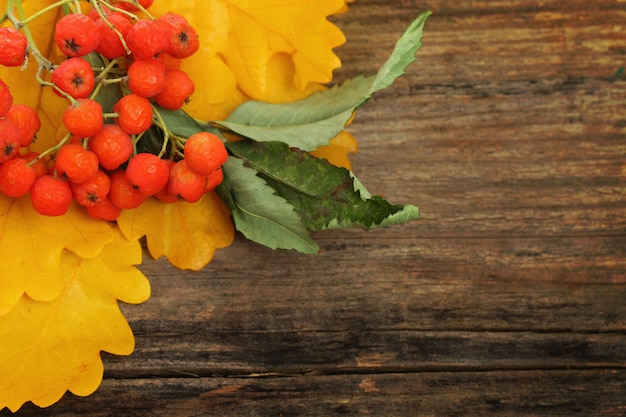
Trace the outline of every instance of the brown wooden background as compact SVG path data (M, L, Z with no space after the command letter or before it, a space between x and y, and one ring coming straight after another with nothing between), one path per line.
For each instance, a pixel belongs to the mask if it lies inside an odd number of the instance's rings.
M403 227L369 231L332 231L315 235L324 251L315 257L265 249L239 238L200 273L179 272L163 261L147 261L143 267L153 283L153 297L144 305L123 307L137 336L136 352L130 357L105 356L106 375L100 390L85 399L67 394L60 403L43 411L27 404L18 415L84 416L487 416L626 416L626 77L614 77L626 62L626 1L618 0L472 1L358 0L349 13L334 19L347 35L348 44L337 51L345 63L336 81L362 73L375 73L405 26L422 10L433 9L418 61L393 88L378 95L360 111L350 129L360 141L362 151L353 158L355 172L373 193L382 193L393 202L419 204L424 218Z

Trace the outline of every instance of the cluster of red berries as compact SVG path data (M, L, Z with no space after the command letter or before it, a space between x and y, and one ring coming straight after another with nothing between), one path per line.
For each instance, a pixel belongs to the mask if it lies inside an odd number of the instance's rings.
M199 47L196 32L183 16L169 13L159 18L139 18L131 13L137 10L132 2L93 0L90 14L68 13L56 22L55 33L56 45L67 58L59 64L51 64L46 68L50 73L49 81L39 80L43 85L51 87L57 95L67 98L69 103L63 117L63 124L68 132L56 146L40 154L27 151L41 125L36 111L25 105L14 105L8 86L0 80L0 192L11 197L20 197L30 193L33 208L41 214L53 216L65 214L73 200L84 207L91 216L112 221L125 209L136 208L151 195L164 202L186 201L195 202L222 182L221 165L227 160L227 152L220 138L208 132L199 132L187 138L178 137L168 130L160 154L136 151L147 130L154 129L155 113L161 108L176 110L182 107L194 91L194 83L178 66L179 61L193 54ZM33 49L26 36L16 28L0 28L0 65L19 66L24 64L29 48ZM115 86L119 98L110 109L104 109L98 97L103 86ZM140 0L138 4L143 11L153 2ZM157 130L162 133L168 129L160 123ZM94 56L102 65L94 69Z

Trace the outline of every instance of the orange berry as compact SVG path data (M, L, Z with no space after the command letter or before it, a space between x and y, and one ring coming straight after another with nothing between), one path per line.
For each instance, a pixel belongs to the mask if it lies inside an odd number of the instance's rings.
M22 104L12 105L5 117L18 131L20 135L20 147L28 147L32 142L41 126L41 121L36 111L32 107Z
M217 135L207 132L198 132L190 136L186 141L184 147L184 151L185 159L192 170L202 175L209 175L226 162L228 155L227 151L223 143Z
M111 185L109 193L109 198L114 205L122 209L132 209L141 205L147 197L127 179L124 170L116 170L111 175Z
M79 137L91 137L98 133L102 128L104 124L102 107L99 103L93 100L85 98L78 98L76 104L70 104L65 112L63 116L63 123L69 132Z
M128 67L128 88L134 93L147 98L152 97L161 92L165 87L165 82L166 76L165 67L162 61L154 59L148 60L136 60Z
M54 166L58 174L67 178L72 182L76 184L80 184L86 181L95 175L98 171L99 167L99 163L97 155L93 152L84 148L79 144L68 144L61 147L57 153Z
M72 199L72 193L70 187L67 182L52 175L45 175L35 180L30 193L32 207L40 214L50 216L59 216L65 214L71 205Z
M153 114L152 106L149 100L136 94L129 94L122 97L114 106L114 110L118 115L117 122L122 130L129 134L139 134L144 132L151 126Z
M154 195L164 188L168 181L169 177L169 168L167 162L156 155L149 153L139 153L130 159L125 174L127 179L146 196Z
M103 171L100 170L90 178L80 184L70 184L74 199L81 205L86 207L95 205L105 199L109 194L111 182L109 176Z
M16 127L8 121L2 119L0 122L0 163L10 160L17 155L20 147L20 134Z
M96 219L104 220L109 221L114 221L118 218L122 211L122 209L113 204L109 197L108 197L90 206L87 206L86 209L87 213L92 217Z
M89 139L88 143L89 149L93 151L97 156L102 167L107 170L114 170L127 161L133 153L133 144L130 136L117 125L111 124L106 124L96 135Z
M0 79L0 117L4 117L7 113L13 104L13 97L8 86L4 81Z
M37 175L35 169L31 166L28 165L28 161L23 158L17 157L19 158L14 158L0 165L0 192L10 197L18 198L28 193L32 187L36 179Z
M206 176L201 175L190 169L185 159L175 162L170 171L170 175L168 185L168 192L179 199L190 203L197 202L201 198L205 191L207 181Z
M153 97L158 105L164 108L172 110L180 109L188 100L195 90L195 85L189 76L183 70L171 70L166 73L165 86L162 92Z

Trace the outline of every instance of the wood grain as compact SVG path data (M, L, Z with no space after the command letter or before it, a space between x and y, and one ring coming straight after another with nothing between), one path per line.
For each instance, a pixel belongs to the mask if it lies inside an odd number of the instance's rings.
M375 73L405 26L425 8L435 12L427 24L423 47L409 73L363 107L349 129L359 140L361 151L352 158L355 172L372 193L383 193L392 202L417 204L424 218L405 226L373 231L351 230L316 233L322 252L314 257L265 249L238 237L231 247L219 251L211 264L201 272L178 271L162 260L144 262L142 269L151 279L154 296L142 306L121 306L137 336L136 352L127 358L105 355L105 382L94 395L81 399L68 394L60 403L42 411L28 404L17 415L92 416L319 416L371 414L381 416L626 416L626 109L626 80L614 76L626 61L626 3L606 0L532 1L358 0L346 14L332 18L346 33L347 44L337 50L345 65L336 75L337 83L355 75Z

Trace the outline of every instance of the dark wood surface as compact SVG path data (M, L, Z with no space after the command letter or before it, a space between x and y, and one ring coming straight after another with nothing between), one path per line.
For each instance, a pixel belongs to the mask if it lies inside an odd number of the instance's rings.
M265 249L238 237L232 246L218 252L213 262L201 272L180 272L163 261L146 261L142 268L152 281L153 296L145 305L123 307L137 338L136 352L129 357L104 356L106 370L103 384L94 395L82 399L69 394L58 404L42 411L27 403L17 415L88 416L328 416L340 415L425 416L626 416L626 79L617 75L626 62L626 2L612 0L480 1L357 0L348 13L333 19L345 32L349 43L337 50L345 63L336 80L377 71L405 26L425 8L435 12L427 24L422 52L408 74L361 109L350 129L360 141L361 152L352 159L356 173L373 193L382 193L393 202L417 204L424 218L405 226L369 231L353 230L316 233L323 251L315 257Z

